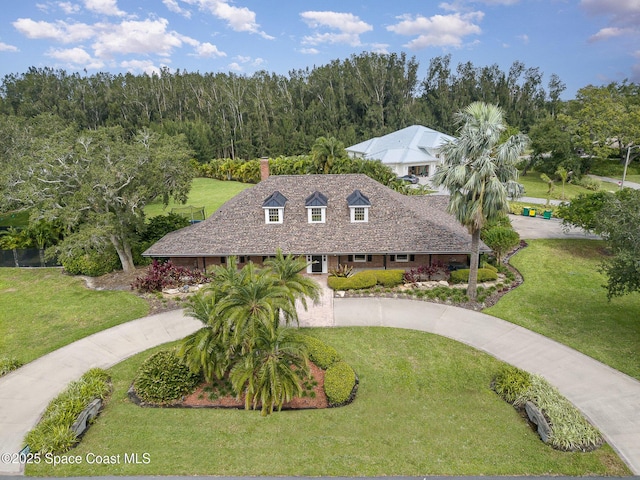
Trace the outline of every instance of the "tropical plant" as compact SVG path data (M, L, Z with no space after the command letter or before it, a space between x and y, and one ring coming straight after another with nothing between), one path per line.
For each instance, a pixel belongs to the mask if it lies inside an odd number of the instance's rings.
M9 227L8 229L0 232L0 249L12 250L15 267L19 267L19 262L17 250L24 247L29 243L23 231L19 230L14 227Z
M264 324L259 324L253 340L255 348L242 357L235 363L230 372L230 379L237 394L245 396L245 409L261 407L261 414L265 416L272 413L276 407L279 411L284 403L303 393L303 381L309 374L307 348L295 331L290 328L284 327L274 329Z
M318 138L317 138L311 149L311 153L315 171L315 173L330 173L335 165L348 157L343 143L334 137L330 137L328 138L323 136Z
M319 301L320 295L320 286L315 280L300 273L307 268L307 261L302 257L289 254L285 256L280 248L278 248L275 256L264 261L264 266L270 270L274 277L276 284L285 288L290 301L293 308L282 313L285 313L284 320L287 325L293 322L298 323L297 311L295 307L296 301L299 301L305 310L307 309L307 298L315 302ZM275 321L279 321L279 312L275 319Z
M477 276L479 256L480 232L485 222L508 212L508 204L507 197L510 185L516 182L518 174L516 164L528 142L528 137L521 134L511 136L503 143L499 143L501 134L507 127L503 119L503 112L499 107L475 101L455 116L461 126L458 139L442 145L441 152L444 157L444 164L438 168L432 179L435 185L445 187L450 193L449 212L453 214L461 224L467 227L471 236L471 253L468 295L471 299L476 299Z

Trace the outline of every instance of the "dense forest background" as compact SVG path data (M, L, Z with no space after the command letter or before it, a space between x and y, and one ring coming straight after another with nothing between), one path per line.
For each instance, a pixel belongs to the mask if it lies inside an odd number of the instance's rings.
M510 126L525 133L540 119L556 115L565 86L556 75L551 75L545 86L539 69L515 61L506 73L496 65L478 67L469 62L452 67L450 55L431 58L425 78L418 78L419 64L415 57L408 58L405 54L362 53L324 65L279 75L262 71L250 76L242 76L231 73L193 73L164 69L157 75L142 75L99 73L91 75L66 72L62 70L30 68L26 73L5 76L0 86L0 114L31 118L43 113L51 113L80 130L95 130L101 127L120 126L132 135L144 127L171 135L184 133L198 161L203 163L216 158L249 159L266 156L307 154L318 136L335 137L348 146L414 124L421 124L448 134L455 134L454 114L473 101L493 103L501 107Z

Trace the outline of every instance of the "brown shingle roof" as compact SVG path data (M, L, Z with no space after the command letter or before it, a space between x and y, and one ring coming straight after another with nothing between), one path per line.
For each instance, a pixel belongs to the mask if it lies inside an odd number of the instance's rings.
M437 196L405 196L390 189L362 174L334 175L271 176L250 189L245 190L227 202L205 221L168 234L147 250L143 255L157 257L190 257L244 255L273 255L279 247L284 253L303 254L345 254L366 253L370 254L401 253L466 253L470 252L471 236L446 210L449 197ZM284 221L280 224L265 224L263 202L275 192L280 192L287 200L284 210ZM371 202L366 223L351 223L347 198L356 190L360 190ZM305 200L316 191L327 197L326 223L308 223Z

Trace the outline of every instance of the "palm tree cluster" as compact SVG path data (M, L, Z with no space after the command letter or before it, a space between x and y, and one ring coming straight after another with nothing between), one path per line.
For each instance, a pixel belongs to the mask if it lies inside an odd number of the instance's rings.
M261 408L262 415L269 414L303 392L303 381L309 375L308 355L304 344L291 324L298 324L297 301L306 309L308 299L315 301L319 298L320 287L314 280L301 274L307 263L303 258L285 255L279 250L276 256L265 261L263 269L251 263L238 270L235 257L230 257L226 265L214 268L212 282L192 299L188 308L188 314L202 322L204 326L184 340L178 352L193 372L202 372L207 382L228 377L237 396L245 396L245 408Z

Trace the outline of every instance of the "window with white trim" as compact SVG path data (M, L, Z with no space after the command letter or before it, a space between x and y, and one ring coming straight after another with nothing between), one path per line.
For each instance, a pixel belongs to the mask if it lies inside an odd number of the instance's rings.
M265 208L265 222L269 224L278 224L283 223L283 212L284 208Z
M367 260L367 255L365 254L354 254L353 259L354 262L366 262Z
M397 254L395 257L395 261L398 262L407 262L409 261L409 257L408 254Z
M307 207L308 217L308 223L325 223L326 219L326 207Z
M350 207L351 213L351 222L353 223L364 222L368 222L368 207L358 206L354 207Z

